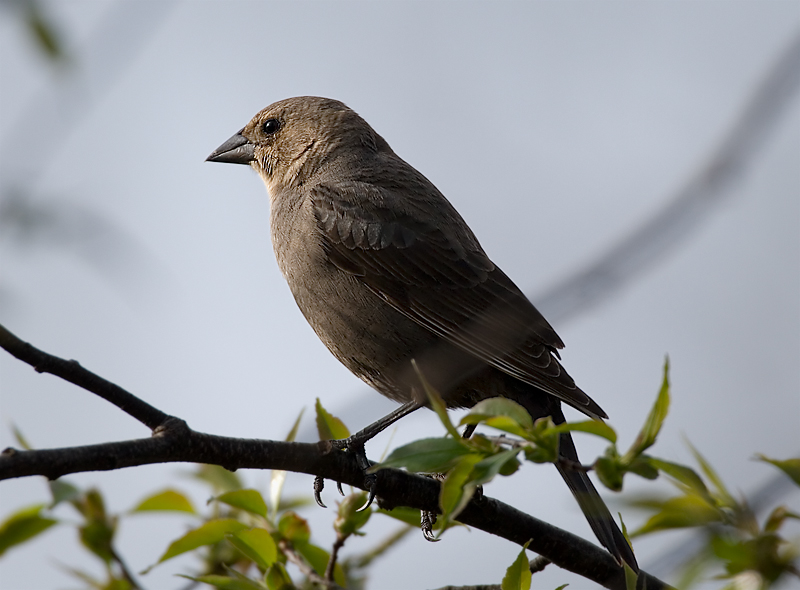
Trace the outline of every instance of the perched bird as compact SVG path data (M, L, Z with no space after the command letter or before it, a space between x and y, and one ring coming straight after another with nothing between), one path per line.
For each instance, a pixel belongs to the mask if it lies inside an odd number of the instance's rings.
M277 262L302 313L329 350L352 372L382 394L405 405L347 440L364 458L362 443L397 419L427 404L411 360L451 408L469 407L486 398L502 396L522 404L534 420L548 415L557 423L564 422L561 401L598 420L608 416L584 391L580 390L560 364L557 350L564 347L560 337L515 284L491 261L459 213L428 179L394 153L386 141L359 115L339 101L316 97L296 97L277 102L260 111L247 125L207 157L209 161L248 164L263 178L271 200L271 236ZM637 568L632 551L586 473L556 464L599 540L618 561ZM566 463L579 461L570 434L561 434L559 453Z

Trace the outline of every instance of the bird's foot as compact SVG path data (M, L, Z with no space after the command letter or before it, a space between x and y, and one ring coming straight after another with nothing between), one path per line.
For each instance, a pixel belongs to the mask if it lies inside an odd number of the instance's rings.
M373 502L376 496L377 480L377 475L367 472L371 465L365 453L364 443L353 435L347 439L335 440L330 441L333 448L346 451L352 453L356 460L358 466L362 471L364 475L364 486L368 493L368 498L366 502L357 512L361 512L369 508ZM320 476L316 476L314 483L314 497L317 504L321 507L325 508L326 506L321 498L321 493L324 487L324 479ZM341 483L337 481L337 489L340 495L344 496Z
M437 521L437 517L436 513L427 511L421 511L421 530L424 538L430 542L438 542L439 540L433 533L433 527Z
M438 542L440 539L435 536L433 532L433 527L437 521L437 513L423 510L421 512L421 524L420 526L424 539L430 542ZM443 473L429 473L421 475L440 482L445 480L446 475Z
M440 539L433 534L433 527L437 521L437 513L422 510L421 513L421 531L425 540L432 542L438 542ZM483 500L484 495L483 490L483 486L480 485L476 487L472 500L479 502ZM425 476L438 481L443 481L446 476L441 473L433 473L431 474L425 474Z

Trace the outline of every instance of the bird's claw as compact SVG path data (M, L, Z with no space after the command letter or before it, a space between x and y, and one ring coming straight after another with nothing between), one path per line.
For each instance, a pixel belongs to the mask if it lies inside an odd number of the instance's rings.
M436 538L432 530L436 522L437 518L435 513L427 511L421 511L421 530L424 537L428 542L437 542L441 539Z
M369 460L366 455L363 443L351 437L350 438L330 441L331 445L334 449L347 451L353 453L359 467L364 473L364 478L365 486L368 492L368 497L366 503L356 511L361 512L369 508L376 497L377 477L373 474L366 473L370 466ZM323 502L320 495L324 487L324 479L320 476L316 476L314 482L314 497L317 504L321 507L326 508L327 506ZM336 485L338 491L341 496L345 496L341 482L336 481Z
M316 476L314 480L313 491L314 489L314 498L316 502L319 506L323 508L327 508L321 498L321 493L324 488L324 478L321 476Z
M376 496L377 478L375 474L365 474L365 483L368 490L368 497L366 503L362 507L357 510L357 512L362 512L366 510L370 507L374 500Z

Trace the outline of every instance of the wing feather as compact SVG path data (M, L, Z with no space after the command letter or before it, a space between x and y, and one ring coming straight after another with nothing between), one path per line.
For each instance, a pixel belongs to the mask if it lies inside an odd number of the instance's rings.
M325 249L332 263L363 281L370 289L400 312L432 332L501 371L557 397L591 416L605 417L604 411L578 387L557 360L557 350L564 345L551 326L509 278L491 262L467 227L452 207L442 213L452 216L461 235L448 233L426 221L425 200L405 197L401 202L389 189L362 182L351 182L331 187L322 184L311 189L312 204Z

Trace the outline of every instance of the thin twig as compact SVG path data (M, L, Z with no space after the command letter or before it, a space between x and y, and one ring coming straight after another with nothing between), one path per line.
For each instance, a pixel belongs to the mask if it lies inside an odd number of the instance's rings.
M335 567L338 557L339 550L343 547L347 537L337 533L337 537L332 547L331 553L325 572L325 580L333 581Z
M548 559L542 556L537 556L529 562L529 568L532 573L537 573L542 571L552 562Z
M112 547L111 550L111 555L114 560L118 565L122 573L123 578L128 582L133 590L143 590L141 585L135 579L127 567L123 559L119 555Z
M535 443L509 437L505 435L491 436L493 435L482 435L488 440L499 446L504 446L513 449L525 450L527 448L531 448ZM566 470L574 471L589 472L594 470L593 465L585 465L579 462L575 461L559 456L554 463L562 467Z
M332 580L328 580L320 576L295 550L291 543L281 539L278 544L283 554L286 555L287 559L296 565L300 570L311 582L315 584L331 590L344 590Z

